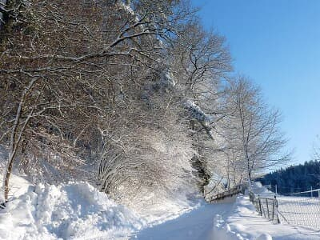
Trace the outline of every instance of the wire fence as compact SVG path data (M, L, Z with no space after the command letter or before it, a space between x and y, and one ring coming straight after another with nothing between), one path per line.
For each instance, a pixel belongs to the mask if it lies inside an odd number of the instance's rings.
M309 197L309 195L312 199L312 197L316 197L320 198L320 189L312 189L312 188L311 186L311 190L307 191L292 193L289 195L294 196L302 196Z
M293 197L284 197L280 196L268 197L262 197L251 192L249 194L251 202L255 205L257 212L274 223L286 223L292 225L301 226L315 229L320 231L320 198Z
M320 230L320 198L308 198L294 197L296 198L288 197L279 197L279 217L281 222L285 222L291 225L295 225L313 228L319 230Z
M283 196L292 196L311 197L320 197L320 188L318 189L313 188L312 186L308 187L300 188L286 187L282 186L280 187L276 184L274 185L270 184L268 185L264 185L268 190L273 192L277 195L278 193Z
M260 215L270 220L274 223L280 223L278 207L279 207L278 201L275 195L274 198L269 198L265 197L265 198L258 196L260 195L255 195L254 193L250 192L249 194L251 202L253 203L256 209Z

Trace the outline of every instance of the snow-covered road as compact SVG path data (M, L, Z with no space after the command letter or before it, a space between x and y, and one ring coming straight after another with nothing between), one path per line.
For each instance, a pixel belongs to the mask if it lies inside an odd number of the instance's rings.
M13 181L16 185L12 187L14 193L6 208L0 211L0 239L21 240L55 240L59 239L78 240L197 240L320 240L320 231L286 224L274 224L258 214L247 196L239 196L222 203L207 204L203 199L194 199L190 202L179 201L175 199L175 204L167 201L157 207L156 212L144 207L146 213L142 216L127 208L113 201L86 182L72 182L55 186L47 184L32 185L21 177L13 176Z
M223 216L228 214L232 208L234 200L227 203L206 204L201 206L197 209L183 215L178 218L150 228L145 229L134 236L130 239L133 240L137 239L140 240L164 240L162 239L171 240L206 240L213 239L214 223L215 216L218 214Z
M227 202L210 204L204 204L188 213L184 214L173 220L167 221L159 225L143 229L135 235L132 236L130 240L218 240L320 240L320 232L315 230L284 224L274 224L266 219L258 215L254 207L250 202L248 196L239 196L235 199L231 199Z

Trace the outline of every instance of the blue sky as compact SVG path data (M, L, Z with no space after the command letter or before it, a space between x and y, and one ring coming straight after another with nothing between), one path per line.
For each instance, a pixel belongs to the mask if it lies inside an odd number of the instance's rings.
M281 111L283 116L281 127L289 140L288 149L294 149L292 164L301 163L311 159L313 145L320 130L320 0L192 0L193 4L202 8L199 14L205 27L216 31L225 37L234 61L235 72L249 76L256 84L260 86L267 102Z

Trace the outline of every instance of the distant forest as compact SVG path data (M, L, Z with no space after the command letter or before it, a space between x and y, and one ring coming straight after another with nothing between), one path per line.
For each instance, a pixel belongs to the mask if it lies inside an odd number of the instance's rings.
M271 185L271 190L275 192L275 185L277 185L278 193L284 195L291 195L294 193L306 191L310 190L311 188L316 189L320 188L320 161L309 161L302 164L304 165L300 164L296 166L291 166L285 169L281 169L268 174L263 177L258 179L264 185ZM310 193L304 195L310 196ZM314 193L314 196L317 196L317 193Z

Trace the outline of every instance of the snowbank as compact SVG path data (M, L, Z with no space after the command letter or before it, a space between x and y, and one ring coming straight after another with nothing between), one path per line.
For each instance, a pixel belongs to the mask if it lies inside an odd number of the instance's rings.
M281 224L274 224L266 219L258 215L254 207L249 200L249 196L239 196L227 214L216 215L214 222L214 235L220 240L306 240L304 239L313 240L320 239L320 232L315 231L301 227L299 227ZM263 189L261 193L266 193Z
M16 184L18 190L6 209L0 211L0 239L25 240L78 239L130 239L147 240L151 239L194 240L214 239L225 240L287 240L320 239L320 232L313 231L305 228L279 224L274 224L258 215L247 196L242 196L213 204L204 203L195 198L193 204L190 199L178 198L171 202L165 201L153 208L145 208L145 214L142 218L133 212L109 199L106 194L101 193L89 184L82 182L74 182L57 186L40 184L36 186L31 185L20 177L13 176L12 182ZM262 193L269 193L258 184L254 187Z
M63 184L57 186L40 184L36 186L29 186L28 192L9 202L6 209L0 211L0 239L68 239L121 239L142 228L145 223L140 220L138 216L124 207L113 202L105 194L98 191L90 185L82 182L75 183Z
M255 194L265 197L272 197L276 194L272 192L265 187L259 182L253 182L252 185L252 190Z

